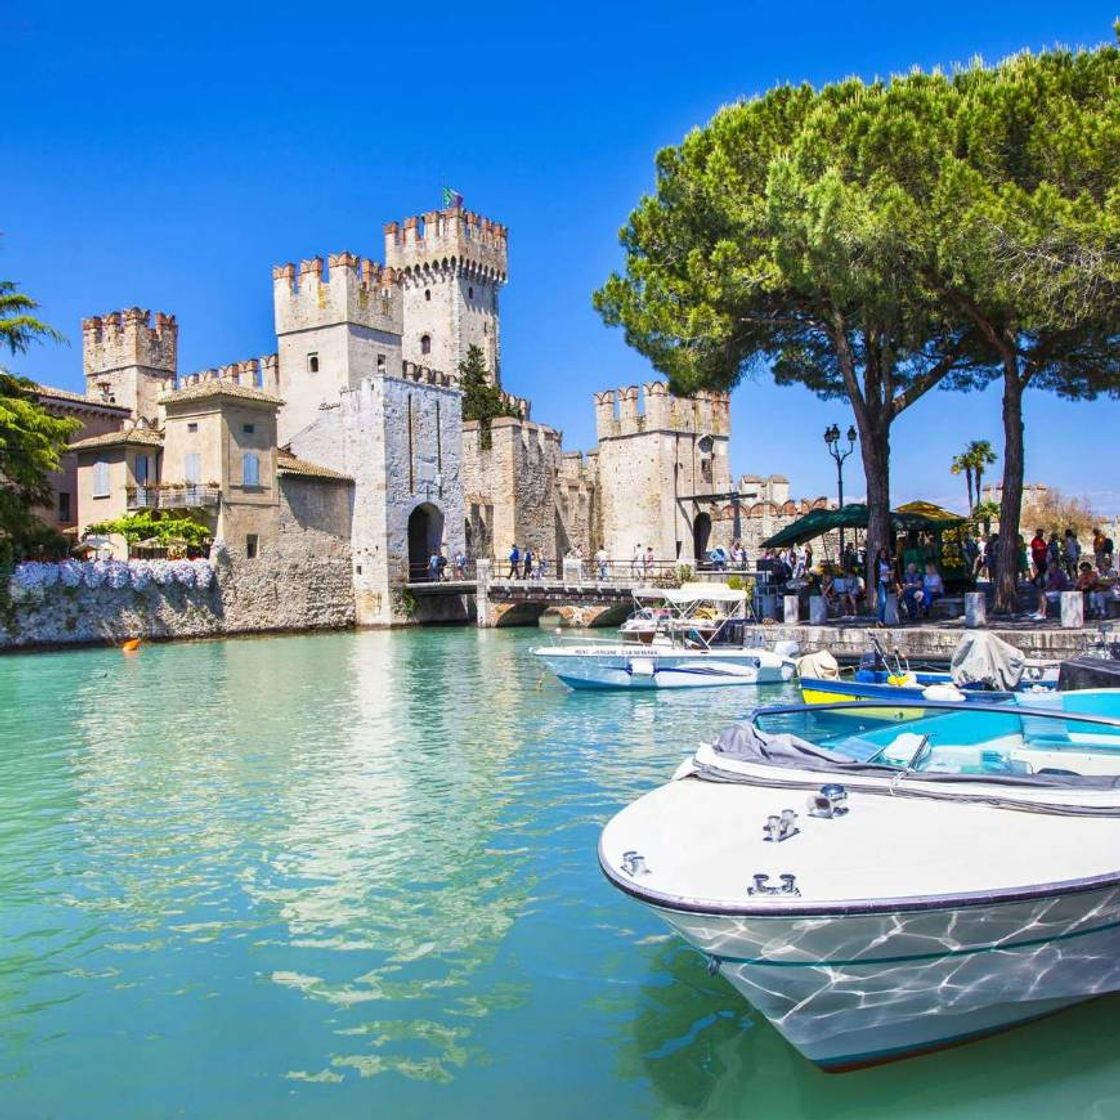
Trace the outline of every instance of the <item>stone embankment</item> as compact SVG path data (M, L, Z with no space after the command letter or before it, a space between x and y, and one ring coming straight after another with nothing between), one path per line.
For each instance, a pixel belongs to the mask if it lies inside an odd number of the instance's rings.
M235 558L220 548L212 561L105 564L96 575L74 562L55 567L65 571L45 572L46 564L11 581L11 603L0 612L0 650L36 649L73 644L115 644L131 638L162 640L199 638L259 632L349 628L354 625L354 601L348 556L254 558Z
M802 623L794 625L777 624L763 626L768 641L790 640L798 643L803 653L825 649L841 660L855 659L872 649L871 634L891 655L896 651L910 660L949 661L966 630L959 624L872 628L868 624L856 625L836 624L817 626ZM1057 660L1083 653L1099 640L1099 630L1089 628L1065 629L1056 626L1044 627L1036 626L1007 627L989 626L986 630L1019 649L1028 657L1046 660Z

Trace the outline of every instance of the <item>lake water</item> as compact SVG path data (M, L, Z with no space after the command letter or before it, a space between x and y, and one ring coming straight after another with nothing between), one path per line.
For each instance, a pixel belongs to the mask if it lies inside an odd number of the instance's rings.
M0 1117L487 1118L810 1117L1096 1118L1120 1116L1120 999L1109 997L983 1043L870 1071L830 1077L804 1061L680 940L602 880L594 857L599 828L616 809L667 778L700 734L720 727L756 701L757 693L737 688L642 696L567 693L526 655L538 632L447 630L273 638L146 647L134 657L110 649L0 658Z

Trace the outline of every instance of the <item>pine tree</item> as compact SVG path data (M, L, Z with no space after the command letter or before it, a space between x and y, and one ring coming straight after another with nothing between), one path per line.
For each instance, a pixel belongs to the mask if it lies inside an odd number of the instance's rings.
M480 426L480 449L488 449L492 446L491 421L495 417L520 415L518 410L507 402L498 387L489 380L489 374L481 348L473 344L468 347L466 360L459 364L460 384L463 393L462 412L464 420L478 421Z

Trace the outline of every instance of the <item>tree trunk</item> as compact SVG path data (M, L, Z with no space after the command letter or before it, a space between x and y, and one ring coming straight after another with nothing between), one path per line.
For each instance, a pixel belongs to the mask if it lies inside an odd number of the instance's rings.
M1017 596L1019 553L1018 542L1024 473L1024 426L1022 414L1023 383L1020 376L1017 356L1004 355L1004 386L1002 408L1004 435L1004 457L1002 499L1000 509L999 546L996 569L995 612L1008 613L1015 609Z
M975 508L975 503L973 497L973 492L972 471L970 467L965 468L968 497L968 508L969 516L971 516Z
M880 547L890 547L889 424L885 418L869 418L860 427L860 445L866 483L869 520L866 542L867 556L867 595L869 605L875 601L877 578L876 558Z

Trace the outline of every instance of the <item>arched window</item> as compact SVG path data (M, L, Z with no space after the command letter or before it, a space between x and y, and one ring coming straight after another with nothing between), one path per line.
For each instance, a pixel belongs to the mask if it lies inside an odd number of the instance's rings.
M317 373L319 370L319 358L317 353L310 353L308 356L308 371L311 373Z
M260 486L260 479L259 456L254 453L244 453L242 457L242 485L246 488L256 488Z
M431 300L431 293L430 289L426 289L424 294L426 302Z
M431 352L431 336L426 334L422 335L420 340L421 352L424 355L429 355Z
M468 289L468 298L471 299L474 297L473 286L469 286Z

